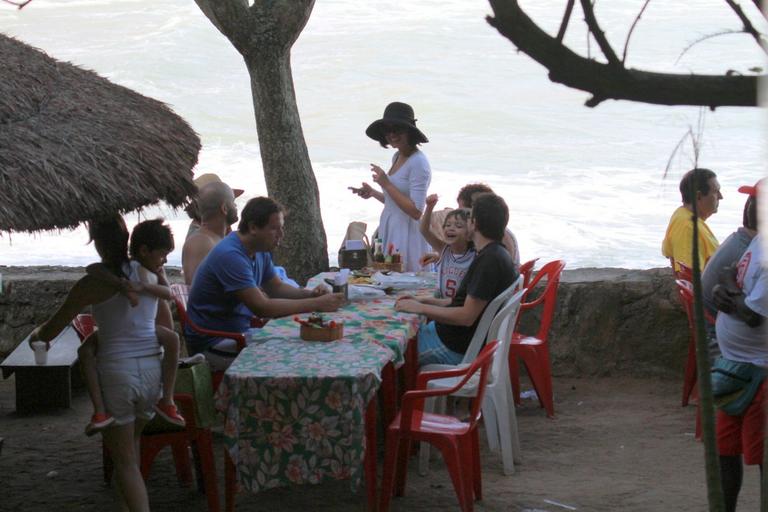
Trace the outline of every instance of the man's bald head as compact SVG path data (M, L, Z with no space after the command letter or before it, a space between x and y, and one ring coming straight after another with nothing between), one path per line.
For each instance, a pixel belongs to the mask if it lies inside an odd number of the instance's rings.
M197 207L201 220L205 221L218 214L222 213L221 205L227 205L227 210L234 209L234 192L228 185L222 182L212 182L204 186L200 189L197 201ZM235 213L235 221L238 220Z

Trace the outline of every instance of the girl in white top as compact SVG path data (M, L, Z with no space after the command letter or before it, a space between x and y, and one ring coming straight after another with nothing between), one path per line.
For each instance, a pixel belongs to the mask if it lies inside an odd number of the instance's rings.
M426 207L420 223L420 229L423 236L434 249L440 252L440 257L437 263L438 279L437 299L451 299L454 295L476 255L468 225L470 210L466 209L458 209L450 211L446 216L443 225L443 238L431 230L431 216L438 199L437 195L433 194L426 198ZM420 264L424 265L429 261L431 254L424 254L420 260Z
M381 191L375 190L365 181L360 188L349 187L353 192L365 199L373 197L384 204L378 230L378 237L382 239L384 248L391 248L400 253L404 266L404 272L420 270L418 262L421 255L429 250L429 245L419 231L419 219L423 210L428 187L431 181L431 169L425 154L418 149L418 144L428 142L426 136L416 127L413 110L409 105L395 101L387 106L381 119L373 122L366 130L366 134L384 147L390 146L397 149L388 173L377 165L371 164L372 180L381 187Z

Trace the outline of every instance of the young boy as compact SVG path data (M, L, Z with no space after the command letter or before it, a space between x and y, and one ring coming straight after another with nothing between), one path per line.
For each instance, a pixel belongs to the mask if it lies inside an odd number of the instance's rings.
M87 273L110 284L118 291L125 294L135 307L137 301L137 294L144 294L154 297L155 315L158 307L169 307L156 299L170 300L172 298L163 267L167 256L174 248L173 236L169 227L160 219L140 222L133 230L130 241L130 259L126 264L132 266L139 278L138 282L118 277L102 263L93 264L87 267ZM164 351L162 362L162 396L155 408L156 412L167 421L178 426L185 426L185 420L178 412L173 401L173 395L179 356L179 338L170 325L155 324L156 336ZM93 333L84 340L78 352L95 412L85 430L86 434L90 436L102 430L114 422L114 418L106 412L96 367L97 341L97 333ZM124 272L125 276L131 272Z

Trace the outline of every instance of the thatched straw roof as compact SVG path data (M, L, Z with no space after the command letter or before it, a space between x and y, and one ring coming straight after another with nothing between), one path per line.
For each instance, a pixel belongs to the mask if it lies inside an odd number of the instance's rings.
M75 227L84 220L115 212L124 213L163 200L173 207L181 206L197 191L192 180L192 169L197 161L201 141L188 124L164 104L112 83L95 73L55 59L13 38L0 34L0 232L33 231Z

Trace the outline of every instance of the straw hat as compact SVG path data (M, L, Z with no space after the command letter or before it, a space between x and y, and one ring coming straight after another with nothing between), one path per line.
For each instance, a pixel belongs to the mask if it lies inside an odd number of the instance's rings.
M206 173L201 175L194 179L194 183L197 187L199 191L201 189L206 185L213 183L224 183L217 174L213 173ZM236 198L244 193L244 189L236 189L232 188L235 198Z

